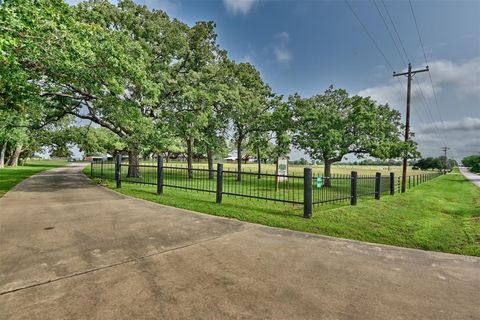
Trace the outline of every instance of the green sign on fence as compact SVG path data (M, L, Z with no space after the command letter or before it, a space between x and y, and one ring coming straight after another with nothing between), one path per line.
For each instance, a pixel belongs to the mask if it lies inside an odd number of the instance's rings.
M317 176L316 181L316 186L317 188L321 188L323 184L323 180L321 176Z

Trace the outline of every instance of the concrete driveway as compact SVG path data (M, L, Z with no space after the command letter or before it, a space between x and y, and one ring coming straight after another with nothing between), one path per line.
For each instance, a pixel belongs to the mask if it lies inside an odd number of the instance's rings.
M126 197L93 184L81 172L81 165L49 170L24 181L0 200L0 319L319 319L480 319L480 258L422 251L331 238L267 227L180 210Z

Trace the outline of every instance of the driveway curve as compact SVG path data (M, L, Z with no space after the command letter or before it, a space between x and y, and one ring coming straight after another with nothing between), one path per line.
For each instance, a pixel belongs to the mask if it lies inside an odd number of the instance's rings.
M408 249L344 240L261 226L177 209L127 197L96 185L81 173L81 164L49 170L27 179L0 199L0 319L306 319L480 319L480 258Z

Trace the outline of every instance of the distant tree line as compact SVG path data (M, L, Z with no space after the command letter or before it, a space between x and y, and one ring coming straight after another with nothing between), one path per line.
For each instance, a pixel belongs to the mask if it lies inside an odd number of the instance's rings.
M458 163L453 159L445 159L444 155L436 158L432 157L422 158L414 163L413 169L428 170L440 170L440 171L444 170L451 171L454 167L458 166Z
M480 173L480 155L470 155L472 156L468 156L462 159L462 164L465 166L470 168L470 171L477 173Z

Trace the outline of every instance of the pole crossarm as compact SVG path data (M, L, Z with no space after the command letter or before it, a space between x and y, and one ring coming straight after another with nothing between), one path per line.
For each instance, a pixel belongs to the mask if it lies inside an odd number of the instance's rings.
M429 67L427 65L425 69L413 70L410 72L411 76L415 75L417 73L425 72L429 71ZM405 75L409 75L409 72L397 73L394 70L393 75L393 77L401 76Z

